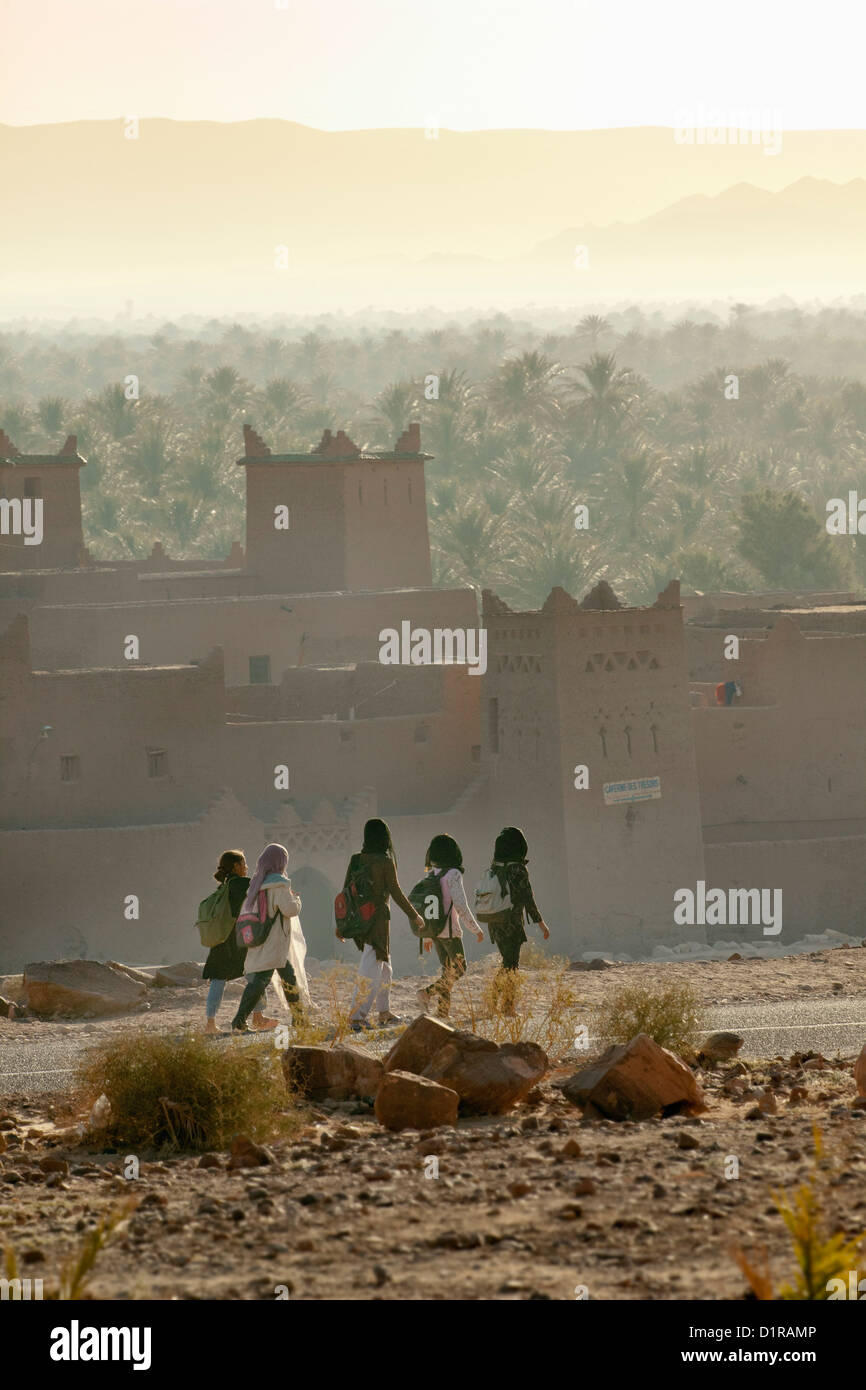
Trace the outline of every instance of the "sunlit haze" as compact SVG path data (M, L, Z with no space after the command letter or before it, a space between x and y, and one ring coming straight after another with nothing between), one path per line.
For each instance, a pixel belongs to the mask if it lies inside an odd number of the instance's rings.
M335 0L249 0L144 0L132 6L113 0L41 0L6 0L0 23L0 48L7 60L0 98L0 122L27 124L134 116L235 122L263 116L295 121L327 130L420 126L433 117L441 127L461 130L497 128L589 129L617 125L671 125L681 109L778 109L787 129L845 129L864 125L862 53L850 30L857 10L848 0L829 0L820 7L820 30L815 27L815 7L800 0L731 0L723 6L697 5L691 0L668 0L663 6L590 0L540 0L530 5L514 0Z

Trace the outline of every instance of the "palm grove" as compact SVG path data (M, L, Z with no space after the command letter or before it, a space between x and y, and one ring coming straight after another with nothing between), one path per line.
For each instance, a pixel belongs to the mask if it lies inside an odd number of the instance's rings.
M97 560L144 556L158 539L173 557L220 556L243 534L243 479L236 466L242 421L252 422L277 451L307 450L325 427L343 427L363 447L388 449L410 419L419 419L427 453L431 544L436 584L491 587L514 606L537 607L556 584L579 596L602 577L633 604L651 601L672 576L694 589L861 588L866 578L866 542L825 532L827 501L866 487L862 464L866 435L866 314L855 307L813 310L735 307L677 319L635 308L569 323L564 312L533 321L499 315L393 328L394 316L265 325L207 322L111 333L69 324L62 330L7 331L0 336L0 424L22 452L46 452L72 431L89 462L82 474L86 538ZM588 507L589 528L575 530L575 505Z

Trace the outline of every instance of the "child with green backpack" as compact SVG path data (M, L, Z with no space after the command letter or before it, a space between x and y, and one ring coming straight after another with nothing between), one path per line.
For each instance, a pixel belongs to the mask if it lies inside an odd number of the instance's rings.
M221 855L214 876L220 887L200 904L197 924L202 944L210 948L203 970L203 978L210 982L206 1003L206 1018L205 1035L219 1035L216 1017L228 981L244 977L247 950L235 940L235 923L249 887L248 870L243 850L228 850ZM266 1019L260 1006L251 1018L256 1029L266 1029L275 1025L276 1020Z
M248 870L243 852L239 850L228 850L221 855L214 876L220 887L200 904L197 924L202 944L210 946L202 977L210 982L206 1005L206 1034L218 1034L216 1016L228 981L241 978L244 973L246 949L238 947L235 940L235 923L249 886Z

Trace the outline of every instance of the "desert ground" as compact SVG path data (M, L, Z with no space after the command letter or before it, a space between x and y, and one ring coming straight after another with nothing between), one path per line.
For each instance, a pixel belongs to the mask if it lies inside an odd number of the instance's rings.
M204 1026L204 984L152 988L135 1014L79 1019L0 1018L0 1228L23 1276L43 1280L47 1291L99 1219L129 1203L127 1215L97 1257L84 1294L92 1299L509 1300L743 1299L751 1294L734 1254L739 1247L757 1268L766 1262L776 1290L795 1273L792 1246L773 1198L780 1189L791 1195L812 1173L816 1123L825 1148L820 1187L824 1226L853 1238L866 1230L866 1101L859 1099L852 1068L866 1032L866 954L865 944L775 958L623 964L564 972L546 963L522 973L531 1007L525 1018L492 1024L479 1005L486 963L472 965L464 995L456 994L450 1022L500 1041L546 1027L552 1069L523 1102L504 1115L468 1117L434 1131L385 1131L366 1101L305 1103L295 1134L268 1142L262 1167L228 1169L228 1154L140 1153L138 1179L123 1177L126 1154L86 1143L77 1129L88 1116L71 1090L82 1048L130 1033L179 1035ZM636 1122L589 1118L556 1087L600 1052L591 1022L610 991L624 982L659 989L678 981L690 984L710 1018L729 1008L793 1006L807 994L814 1017L842 998L851 1005L843 1056L813 1044L776 1056L761 1055L759 1032L730 1061L706 1069L691 1059L705 1096L705 1112ZM350 977L313 964L310 987L322 1027L344 1004ZM391 1008L408 1020L417 1015L419 977L395 980ZM350 1044L382 1056L402 1030L398 1027L347 1038ZM570 992L564 1019L542 1021L545 1004L565 982ZM220 1037L213 1047L273 1046L273 1034L247 1038ZM591 1037L588 1049L575 1051L565 1035L584 1017ZM232 985L222 1008L226 1028L239 985ZM0 992L13 999L21 979L4 977Z

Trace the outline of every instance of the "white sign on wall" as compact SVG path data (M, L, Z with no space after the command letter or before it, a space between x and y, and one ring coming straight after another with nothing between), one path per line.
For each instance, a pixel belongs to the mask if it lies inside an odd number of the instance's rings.
M660 777L654 777L609 783L603 785L604 800L606 805L611 805L649 800L661 798Z

